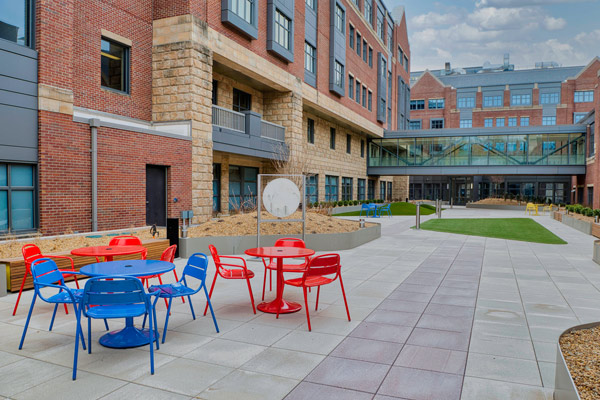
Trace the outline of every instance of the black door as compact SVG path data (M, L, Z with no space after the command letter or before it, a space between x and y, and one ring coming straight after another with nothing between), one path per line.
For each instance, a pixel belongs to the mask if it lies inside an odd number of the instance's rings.
M146 221L147 225L166 226L166 168L161 166L146 165Z

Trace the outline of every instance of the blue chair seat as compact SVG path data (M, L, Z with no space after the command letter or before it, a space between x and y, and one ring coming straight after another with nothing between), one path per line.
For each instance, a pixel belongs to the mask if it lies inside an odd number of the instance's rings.
M178 282L173 284L153 285L147 290L151 293L157 293L160 298L166 298L184 296L195 294L194 290Z
M90 307L86 312L87 316L94 318L108 318L106 319L115 318L123 318L140 316L146 314L146 308L145 304L127 304L123 305L111 305L105 306L101 305Z
M46 300L51 303L72 303L72 299L67 291L63 291L51 296ZM71 289L71 293L72 293L76 301L79 302L83 295L83 289Z

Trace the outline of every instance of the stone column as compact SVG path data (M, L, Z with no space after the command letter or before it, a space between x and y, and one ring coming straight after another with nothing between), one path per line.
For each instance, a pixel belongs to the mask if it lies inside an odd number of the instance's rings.
M223 154L221 158L221 189L220 193L221 199L221 213L225 214L229 214L229 154Z

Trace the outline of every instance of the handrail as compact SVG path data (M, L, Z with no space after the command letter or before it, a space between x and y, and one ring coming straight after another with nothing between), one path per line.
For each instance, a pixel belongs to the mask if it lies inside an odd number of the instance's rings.
M245 132L245 114L218 106L214 105L212 107L212 124L218 126L230 129L241 132Z
M261 137L282 142L285 142L285 128L282 126L265 120L261 120Z

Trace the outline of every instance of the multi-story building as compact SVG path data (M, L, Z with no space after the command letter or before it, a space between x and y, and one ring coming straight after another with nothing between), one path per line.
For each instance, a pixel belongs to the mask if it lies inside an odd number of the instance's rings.
M408 127L408 92L410 52L403 9L393 15L380 0L156 0L90 1L17 0L0 5L0 231L27 232L38 230L45 234L109 229L165 223L167 217L178 218L181 211L193 209L196 223L210 218L213 212L227 212L256 197L257 173L276 173L272 161L284 157L301 165L301 172L309 174L308 201L406 197L408 184L405 177L367 176L367 139L383 136L384 129L400 129Z
M530 131L536 127L540 134L554 126L581 124L585 116L592 111L597 100L598 72L600 68L600 59L594 58L587 66L569 67L559 67L554 63L539 63L535 69L515 70L505 55L505 62L501 65L452 69L448 62L443 70L417 72L411 73L410 130L428 130L464 128L477 129L482 136L489 132L503 130L507 132ZM495 176L476 175L467 177L415 176L410 179L411 198L453 197L449 190L454 186L454 201L463 202L508 192L515 195L545 197L555 202L576 201L570 197L572 179L568 176Z

